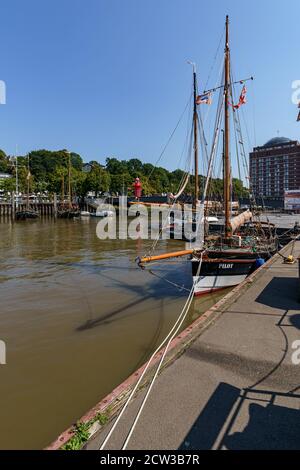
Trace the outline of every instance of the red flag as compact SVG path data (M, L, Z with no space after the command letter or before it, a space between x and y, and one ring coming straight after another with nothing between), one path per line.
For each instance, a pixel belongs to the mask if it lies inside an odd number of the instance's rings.
M234 110L240 108L240 106L246 103L246 94L247 90L244 84L239 98L239 102L235 105L230 103L228 104L231 105Z

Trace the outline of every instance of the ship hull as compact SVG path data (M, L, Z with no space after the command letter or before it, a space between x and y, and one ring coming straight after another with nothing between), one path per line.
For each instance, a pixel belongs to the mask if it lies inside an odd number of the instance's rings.
M253 254L242 253L238 253L235 255L215 258L214 257L210 258L209 257L203 258L199 272L199 266L200 260L196 258L192 258L192 266L193 280L195 284L194 295L198 296L210 293L219 290L238 285L253 271L256 263L256 258L253 257Z

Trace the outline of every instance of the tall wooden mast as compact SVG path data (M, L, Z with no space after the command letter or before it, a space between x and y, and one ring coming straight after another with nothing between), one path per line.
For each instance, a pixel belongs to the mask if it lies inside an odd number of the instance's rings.
M194 138L194 158L195 184L194 195L193 208L196 209L198 200L199 198L199 193L198 170L198 122L197 105L196 100L197 102L197 82L195 66L193 63L193 75L194 97L194 109L193 116Z
M231 196L230 192L231 182L230 184L231 178L230 157L229 152L230 154L229 119L229 98L230 76L230 60L229 37L229 19L227 14L226 19L226 28L225 51L225 85L224 89L225 107L225 123L224 127L225 133L224 140L225 138L224 153L224 200L225 222L224 229L225 227L225 237L228 238L232 236L232 232L230 220L231 218Z
M29 154L28 152L27 159L27 179L27 201L26 206L28 211L29 209L29 200L30 184L30 167L29 158Z
M67 152L68 158L68 201L69 209L73 208L72 207L72 201L71 184L71 154L68 150Z

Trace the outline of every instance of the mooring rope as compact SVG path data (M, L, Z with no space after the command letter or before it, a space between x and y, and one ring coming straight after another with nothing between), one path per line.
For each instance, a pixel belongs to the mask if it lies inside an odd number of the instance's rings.
M167 341L167 344L161 358L155 373L151 381L147 392L127 436L122 448L122 450L125 450L134 430L151 391L158 374L171 342L177 334L185 319L192 301L196 285L201 268L204 251L202 252L200 258L195 278L187 299L181 311L181 312L171 330L161 343L152 354L145 367L140 377L129 396L116 420L102 444L99 450L103 450L108 442L137 390L145 375L155 355L160 351Z

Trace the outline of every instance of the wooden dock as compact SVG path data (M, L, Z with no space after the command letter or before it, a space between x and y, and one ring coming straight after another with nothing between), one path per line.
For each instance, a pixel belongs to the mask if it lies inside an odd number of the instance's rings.
M44 216L53 217L55 214L55 206L54 202L45 202L33 203L29 202L29 210L31 210L39 213L40 216ZM9 217L7 218L13 217L16 211L16 207L9 203L5 203L1 202L0 205L0 217ZM27 210L27 202L18 205L18 211L23 211Z

